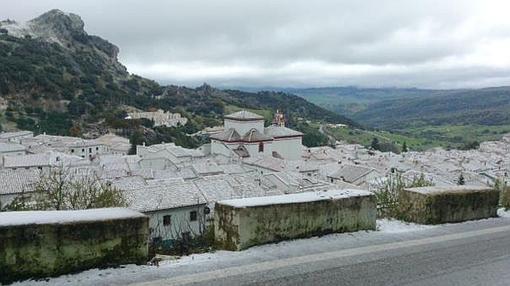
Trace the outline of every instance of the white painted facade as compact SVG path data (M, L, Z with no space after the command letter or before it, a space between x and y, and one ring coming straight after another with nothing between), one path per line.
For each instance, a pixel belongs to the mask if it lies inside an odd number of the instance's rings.
M271 156L291 160L300 160L302 151L302 133L290 129L283 126L275 125L268 127L264 127L264 117L247 111L241 111L225 116L224 122L224 131L211 136L211 154L220 154L229 157L236 156L236 153L240 157L250 157ZM243 152L238 152L241 147L246 150Z
M149 227L151 239L161 240L162 241L179 239L183 239L183 233L189 233L191 238L203 234L205 227L205 204L200 204L200 205L160 210L152 212L146 212L145 214L149 216ZM196 215L191 214L195 212Z
M97 144L93 143L88 143L90 144L84 144L72 145L68 147L68 152L69 154L79 156L83 158L90 158L103 154L107 154L109 153L109 149L106 145L98 143Z
M284 158L288 160L301 160L302 147L301 149L302 143L302 137L289 137L287 138L274 138L272 145L272 151L274 151L281 155Z

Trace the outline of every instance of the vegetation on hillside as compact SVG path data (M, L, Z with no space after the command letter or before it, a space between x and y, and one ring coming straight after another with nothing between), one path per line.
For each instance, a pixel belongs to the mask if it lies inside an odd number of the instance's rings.
M134 137L133 141L139 140L135 136L142 134L147 144L172 141L187 147L193 147L201 143L201 139L187 136L205 127L219 125L223 116L232 107L247 109L257 109L266 115L271 114L278 109L284 110L289 118L297 122L301 119L308 120L341 123L358 126L352 120L317 106L300 97L280 92L262 92L254 93L235 90L219 90L205 84L197 88L190 88L178 86L162 86L153 81L128 73L125 67L117 61L117 47L98 37L89 35L80 27L84 24L69 25L70 20L66 14L56 10L52 10L33 20L58 36L58 43L44 38L27 36L17 37L8 34L5 28L0 34L0 97L9 103L2 120L2 125L11 127L14 122L18 129L32 130L37 133L80 136L98 135L110 130L127 137ZM145 110L162 109L166 111L179 112L191 120L186 126L171 128L155 128L140 120L125 121L126 111L134 109Z

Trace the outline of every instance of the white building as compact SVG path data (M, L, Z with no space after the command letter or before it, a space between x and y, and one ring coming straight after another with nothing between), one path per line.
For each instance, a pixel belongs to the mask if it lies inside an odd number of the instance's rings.
M188 120L186 117L182 117L180 113L176 113L166 112L160 109L154 112L134 112L128 113L127 119L143 119L141 118L148 119L154 121L154 126L161 126L172 127L181 126L186 124Z
M211 135L211 154L220 154L228 157L235 156L243 158L247 157L268 156L290 160L298 160L301 158L302 140L303 133L278 125L264 127L264 118L261 116L245 110L228 115L224 117L224 131Z
M94 140L88 140L76 137L40 134L34 137L21 140L21 144L27 147L27 152L40 153L36 151L41 149L45 151L54 150L68 154L90 159L102 154L106 154L110 153L109 147L101 142Z
M0 142L5 142L20 143L22 139L30 138L34 135L32 131L19 131L15 132L6 132L0 133Z
M12 156L25 155L26 153L26 147L20 144L14 143L4 143L0 142L0 157L5 156Z
M142 212L149 216L150 237L154 242L169 241L180 239L191 238L203 234L205 228L206 204L205 200L196 186L191 182L187 182L178 179L176 180L153 180L137 183L124 184L121 182L114 182L114 186L122 190L128 201L129 207L134 210Z

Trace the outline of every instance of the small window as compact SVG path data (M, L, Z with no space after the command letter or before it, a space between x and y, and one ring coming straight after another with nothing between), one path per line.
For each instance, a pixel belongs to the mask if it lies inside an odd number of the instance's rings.
M74 153L74 149L71 149L71 153Z
M191 211L190 214L190 221L196 221L197 219L197 211Z
M82 153L85 152L85 149L82 149Z
M100 150L99 149L99 147L96 147L96 151Z
M171 215L166 215L164 216L163 217L163 225L166 226L170 226L171 224Z
M92 151L92 148L89 148L89 153L93 152Z
M264 152L264 146L263 142L260 142L258 148L258 152Z

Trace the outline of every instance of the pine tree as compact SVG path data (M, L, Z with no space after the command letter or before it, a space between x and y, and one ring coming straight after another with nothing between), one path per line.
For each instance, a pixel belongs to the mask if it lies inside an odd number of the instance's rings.
M374 137L371 143L371 148L375 150L379 150L380 148L379 140L375 137Z
M408 152L409 151L407 145L408 144L404 141L402 148L402 152Z
M462 173L461 173L458 179L457 184L460 185L465 185L465 179Z

